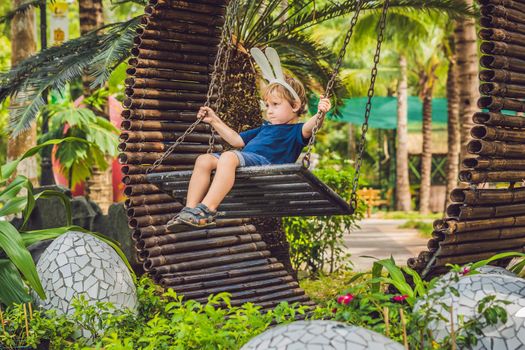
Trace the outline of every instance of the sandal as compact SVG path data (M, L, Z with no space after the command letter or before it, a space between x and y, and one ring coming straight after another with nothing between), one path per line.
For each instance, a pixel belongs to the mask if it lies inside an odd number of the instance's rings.
M174 233L184 231L188 228L187 224L179 220L181 214L194 212L196 210L188 207L184 207L182 210L166 223L166 228L168 232Z
M196 208L184 211L180 213L178 217L178 221L183 223L194 227L201 228L211 227L216 225L215 219L218 213L209 209L205 204L199 203Z

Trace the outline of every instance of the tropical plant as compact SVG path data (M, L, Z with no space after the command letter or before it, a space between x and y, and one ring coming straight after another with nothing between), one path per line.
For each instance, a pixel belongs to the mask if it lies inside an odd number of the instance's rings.
M94 114L93 109L99 109L97 93L82 101L85 105L89 105L93 108L80 107L69 101L59 104L55 104L47 106L50 126L49 132L41 137L40 142L51 139L58 139L74 137L84 141L72 141L56 145L56 157L60 164L62 172L67 175L70 188L74 188L76 184L85 180L91 175L94 166L103 170L108 167L107 156L115 157L117 153L118 137L118 129L108 120Z
M70 203L68 198L61 192L52 190L47 190L34 194L31 182L24 175L18 175L8 183L20 161L33 156L42 148L67 142L87 142L84 140L70 137L59 140L50 140L30 149L19 159L6 163L0 167L0 185L8 184L0 192L0 284L4 287L0 288L0 304L24 303L32 299L26 285L35 291L41 299L45 299L46 297L36 270L32 257L27 248L30 245L42 240L53 239L71 230L75 230L93 234L112 246L132 271L123 252L119 248L117 243L99 234L90 232L80 227L71 226L72 219ZM34 208L37 198L59 197L65 206L67 226L41 230L25 231L24 227ZM18 229L6 220L6 216L18 215L22 215L22 225Z

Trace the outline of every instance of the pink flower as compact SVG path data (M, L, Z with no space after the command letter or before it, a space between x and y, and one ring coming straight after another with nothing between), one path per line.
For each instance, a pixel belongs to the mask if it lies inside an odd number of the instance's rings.
M347 305L354 299L354 295L353 295L350 293L348 293L348 294L340 296L337 298L337 302L340 304Z
M461 273L463 276L468 275L466 274L470 273L470 269L468 267L464 267L463 271Z
M408 297L408 295L396 295L391 298L391 300L394 302L401 302L405 301Z
M336 313L338 309L337 308L333 308L332 311L332 313Z

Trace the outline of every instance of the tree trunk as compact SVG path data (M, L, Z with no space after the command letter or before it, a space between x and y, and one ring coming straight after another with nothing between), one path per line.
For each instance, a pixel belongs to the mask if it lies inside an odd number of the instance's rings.
M79 14L80 32L82 36L89 32L95 29L99 28L104 24L103 13L102 0L79 0ZM92 92L90 85L93 79L89 74L84 74L82 77L83 89L83 93L85 97L90 96Z
M36 49L34 14L33 10L29 10L21 14L16 15L11 22L11 47L12 51L11 58L11 64L13 68L21 61L35 53ZM17 159L29 149L36 146L37 133L36 132L36 122L34 122L29 129L21 133L15 138L10 138L8 142L7 151L7 161ZM26 176L34 185L38 185L37 164L36 157L30 157L19 164L17 170L17 174ZM13 9L18 7L25 1L21 0L13 0ZM16 102L12 100L11 107L14 107Z
M420 203L419 210L421 214L429 214L431 179L432 153L432 139L431 141L432 133L432 90L428 88L423 98L423 145L421 159L421 174L420 197Z
M348 159L354 161L357 150L356 145L356 141L355 128L354 124L350 123L348 123L348 145L347 149L348 155Z
M397 137L396 160L396 189L395 193L396 201L396 210L403 211L411 211L411 199L409 179L408 154L408 116L407 75L407 64L406 57L401 55L399 60L400 70L400 77L397 92Z
M106 157L106 161L110 163L107 169L103 171L97 167L93 167L91 176L86 183L86 190L88 198L97 203L101 209L103 213L107 213L110 205L113 203L113 193L111 157ZM104 24L103 17L103 13L102 0L79 0L79 11L80 31L82 36L89 32L100 27ZM82 76L83 90L84 97L88 97L94 92L90 85L94 79L87 73ZM99 111L92 110L98 115L109 119L109 110L101 116Z
M446 184L447 182L445 208L451 203L449 196L450 192L458 185L459 159L461 144L460 120L459 107L458 74L456 60L454 56L449 60L449 64L446 90L447 88L448 110L448 141L447 164L447 175Z
M236 49L231 56L228 69L228 75L224 88L225 101L223 110L219 112L220 117L231 127L238 132L260 126L263 120L259 102L260 98L257 82L257 76L249 57L246 53ZM289 244L282 226L281 219L267 218L263 219L256 219L253 223L262 236L273 256L277 258L293 276L297 275L290 262Z
M480 95L478 89L478 76L479 72L477 38L474 18L469 17L458 20L455 30L457 61L458 69L460 108L459 109L461 125L461 148L460 161L466 156L466 144L471 140L470 131L473 125L472 118L473 114L478 111L477 104ZM466 0L467 4L472 5L473 0Z

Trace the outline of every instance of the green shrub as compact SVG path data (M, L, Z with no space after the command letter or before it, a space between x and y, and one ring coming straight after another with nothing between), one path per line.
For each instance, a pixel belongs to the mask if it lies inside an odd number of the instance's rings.
M317 275L324 271L331 273L340 267L347 265L349 256L345 251L343 238L345 233L358 227L357 222L362 219L365 209L361 202L353 215L310 217L291 217L283 219L283 224L290 246L291 262L297 270L303 270L310 274ZM347 164L327 163L320 164L314 172L316 176L346 200L350 199L351 188L354 175L353 169Z
M207 304L200 304L194 301L183 302L181 297L171 290L164 292L149 279L143 277L137 285L138 301L137 311L123 310L116 310L112 304L99 302L95 305L89 305L82 296L73 302L74 314L70 316L58 315L54 312L45 312L35 311L29 323L29 337L25 336L24 314L21 305L14 305L5 312L5 323L9 328L3 334L0 328L0 345L29 345L34 347L43 341L49 340L51 349L80 349L84 348L125 349L185 349L237 349L252 338L267 329L270 324L288 322L294 319L296 315L305 313L306 308L301 306L291 306L283 302L273 310L264 313L250 302L240 307L234 307L229 304L229 298L227 292L210 297ZM79 336L82 329L91 335L87 337ZM11 341L16 336L17 342Z

